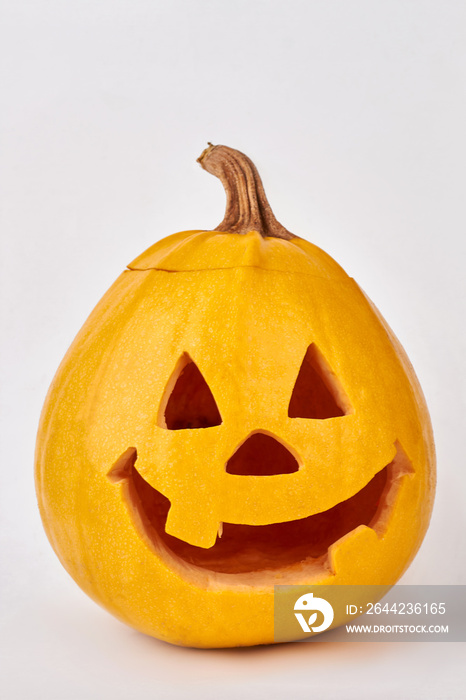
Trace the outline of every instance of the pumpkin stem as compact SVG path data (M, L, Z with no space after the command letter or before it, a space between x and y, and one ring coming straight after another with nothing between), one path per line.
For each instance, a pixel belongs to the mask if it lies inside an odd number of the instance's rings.
M218 177L224 186L227 198L226 211L224 219L214 230L239 234L246 234L252 230L256 231L264 237L274 237L289 240L296 237L284 228L276 219L267 200L260 177L255 166L247 156L237 150L221 145L215 146L210 143L198 159L201 166L208 172Z

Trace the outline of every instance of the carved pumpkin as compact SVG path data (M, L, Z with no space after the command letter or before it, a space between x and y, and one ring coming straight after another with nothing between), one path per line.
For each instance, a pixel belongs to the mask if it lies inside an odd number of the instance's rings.
M117 617L140 631L177 644L210 647L273 643L273 584L394 584L411 561L428 527L434 492L434 448L428 412L413 370L394 334L355 282L322 250L285 230L273 217L255 167L245 155L223 146L209 146L199 160L204 169L220 177L227 191L227 214L215 231L185 231L163 239L130 264L95 308L63 360L46 399L38 435L36 481L43 524L63 565L84 591Z

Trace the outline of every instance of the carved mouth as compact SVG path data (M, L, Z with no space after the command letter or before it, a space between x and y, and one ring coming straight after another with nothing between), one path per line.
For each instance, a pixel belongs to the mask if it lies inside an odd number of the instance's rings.
M232 573L239 583L252 577L262 584L278 579L283 583L283 574L306 570L307 574L332 573L328 553L331 546L360 526L367 526L373 529L379 537L383 536L403 476L414 471L400 444L396 443L397 451L393 461L382 469L357 493L326 511L297 520L257 526L223 523L221 535L210 549L194 546L165 532L166 519L170 506L170 500L142 478L135 466L137 455L137 448L130 448L123 453L109 472L108 477L113 483L122 483L125 501L137 530L148 546L160 556L186 572L186 568L219 576L227 575L230 582Z

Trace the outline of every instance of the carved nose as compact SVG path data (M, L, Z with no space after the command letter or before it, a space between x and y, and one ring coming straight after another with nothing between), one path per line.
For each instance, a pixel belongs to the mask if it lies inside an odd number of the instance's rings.
M238 448L226 464L226 472L234 475L267 476L292 473L299 471L299 464L288 448L272 436L264 433L253 433Z

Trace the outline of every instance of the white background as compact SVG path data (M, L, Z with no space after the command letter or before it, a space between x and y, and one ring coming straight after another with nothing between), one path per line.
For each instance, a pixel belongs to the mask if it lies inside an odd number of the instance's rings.
M194 162L208 140L244 150L257 164L277 218L290 230L324 248L359 282L388 320L414 364L430 407L438 453L438 491L431 527L403 583L466 583L465 530L465 323L466 5L463 0L364 0L231 0L80 0L2 0L0 28L1 64L2 316L1 556L2 568L2 696L11 700L125 700L129 698L338 698L463 698L466 691L460 644L305 644L243 650L207 651L181 649L147 638L121 625L84 596L60 566L42 530L35 499L32 470L35 435L42 402L58 363L93 306L127 263L157 239L179 230L215 227L223 217L224 195L220 184Z

